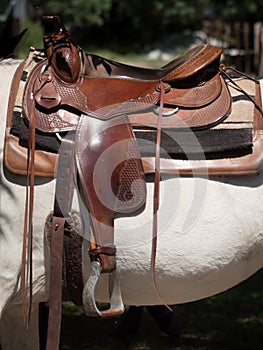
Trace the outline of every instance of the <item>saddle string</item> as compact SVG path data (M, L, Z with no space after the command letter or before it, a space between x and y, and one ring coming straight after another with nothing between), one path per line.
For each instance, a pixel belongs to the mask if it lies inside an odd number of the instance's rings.
M33 99L32 99L30 116L29 123L28 139L27 162L26 196L25 205L23 238L22 261L21 286L22 290L23 315L28 329L29 328L31 313L32 306L33 284L33 222L34 200L34 192L35 176L34 172L35 156L35 138L36 118ZM27 309L27 286L29 282L29 303Z
M28 140L27 155L27 169L26 190L26 194L24 218L23 240L22 257L22 265L21 282L22 294L23 312L24 320L26 323L28 330L30 322L32 306L33 286L33 222L35 175L35 142L36 120L36 114L34 96L43 86L47 82L45 78L44 83L40 86L38 90L33 93L34 87L32 90L29 118ZM27 308L27 286L29 283L29 302Z
M234 72L241 76L243 76L248 79L254 82L256 83L254 84L259 84L259 81L256 79L238 70L233 67L226 66L222 64L221 64L219 68L220 73L226 78L241 92L252 102L262 115L263 115L263 112L261 107L253 97L249 94L233 80L231 76L226 72L229 70Z
M36 96L41 89L50 81L49 75L43 69L41 76L42 83L36 90L34 85L31 90L30 103L29 107L28 120L29 127L28 128L27 159L26 172L26 192L24 216L23 237L22 257L21 280L22 299L23 311L23 316L27 329L29 328L31 315L33 294L33 223L34 201L35 170L35 144L36 122ZM58 231L58 225L60 232L62 226L60 222L60 218L55 218L53 226L57 226L53 231ZM70 192L68 187L67 193ZM54 210L54 216L55 214L55 208ZM59 226L57 223L59 220Z
M161 128L163 112L164 100L164 94L170 90L170 86L161 82L160 86L158 87L160 91L160 104L158 116L157 120L156 133L156 144L155 167L154 190L153 217L152 248L151 268L154 291L161 302L166 308L172 312L172 310L163 299L158 289L156 279L155 270L156 260L157 246L158 224L158 213L160 201L160 183L161 179L160 172L160 158L161 136Z

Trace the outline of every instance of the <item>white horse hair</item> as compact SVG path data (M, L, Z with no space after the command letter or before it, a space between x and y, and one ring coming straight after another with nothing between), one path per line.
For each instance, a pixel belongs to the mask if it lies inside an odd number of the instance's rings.
M263 174L261 170L257 175L243 176L197 177L163 176L161 186L162 199L159 214L159 229L156 268L156 277L158 288L163 299L169 304L184 303L208 297L226 290L242 282L261 268L263 264ZM38 350L38 303L49 300L49 251L44 234L44 227L46 218L53 208L55 181L45 180L37 180L35 195L33 257L33 308L30 326L27 332L23 319L21 289L21 265L23 226L25 195L25 178L8 172L3 166L3 144L7 106L12 77L20 61L0 61L0 128L1 142L0 245L0 342L3 350ZM117 248L117 263L120 276L123 300L126 305L152 305L160 303L153 286L150 268L151 259L153 182L148 181L147 186L147 203L146 210L134 217L115 219L115 241ZM96 297L98 301L108 301L107 286L108 277L104 275L98 285ZM88 278L89 262L88 256L85 262L84 280Z

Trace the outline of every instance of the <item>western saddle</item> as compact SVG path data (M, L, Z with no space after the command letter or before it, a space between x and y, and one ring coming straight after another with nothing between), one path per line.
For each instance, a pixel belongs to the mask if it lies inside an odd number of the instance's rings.
M78 189L81 202L89 211L89 219L83 213L83 220L87 220L90 233L90 244L91 274L83 290L83 303L86 313L91 316L108 317L121 314L123 310L118 274L116 270L116 248L114 244L114 220L117 215L135 215L144 208L146 197L145 173L155 173L153 246L152 261L153 278L156 291L154 271L157 236L157 218L160 176L161 172L187 174L224 174L229 175L255 173L262 159L262 113L258 80L245 76L257 86L254 98L238 86L220 63L222 49L207 45L201 45L193 48L160 69L149 69L131 66L86 53L74 44L71 37L57 16L46 16L45 20L51 22L55 29L54 33L44 37L44 51L35 56L28 73L25 62L19 67L14 78L10 97L5 148L5 163L8 170L28 176L27 203L29 213L33 213L34 176L56 176L56 189L52 224L51 247L50 308L47 350L58 349L60 332L62 257L64 226L71 209L74 186ZM226 120L231 113L233 99L229 91L229 83L253 103L254 109L252 151L243 157L236 156L228 159L210 159L205 164L191 161L191 166L182 159L165 159L160 156L162 130L174 130L178 132L208 130L219 125ZM21 77L25 87L20 102L20 115L28 129L27 149L22 147L11 132L18 92L18 81ZM95 287L101 273L110 273L110 310L99 311L94 298ZM151 157L143 157L136 139L136 129L155 135L156 151ZM36 148L38 133L56 139L59 145L58 150L51 153ZM27 235L32 236L32 216L24 219L29 223L24 229L23 286L25 290L25 276ZM12 162L10 154L19 148L18 171Z

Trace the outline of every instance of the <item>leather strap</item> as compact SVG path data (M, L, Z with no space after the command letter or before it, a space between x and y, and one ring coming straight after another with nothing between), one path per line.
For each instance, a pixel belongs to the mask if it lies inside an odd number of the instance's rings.
M48 324L47 345L46 350L55 350L59 349L60 337L61 320L62 298L62 260L63 240L65 219L62 217L55 217L54 215L52 224L51 245L51 260L50 287L49 312Z
M33 97L30 104L30 110L31 110L29 122L29 135L28 139L27 162L27 173L26 194L26 198L24 220L23 240L22 263L21 281L22 287L22 298L24 313L24 319L26 320L27 328L29 327L32 304L33 268L33 256L32 252L33 232L33 222L34 200L34 194L35 176L34 172L35 150L35 133L36 123L35 106ZM26 296L27 292L27 277L26 268L29 263L29 277L28 275L29 283L29 305L27 310Z
M62 140L59 158L56 187L53 216L50 248L51 252L50 279L49 317L48 322L47 347L46 350L52 350L59 349L61 320L62 298L62 271L63 261L62 257L64 229L66 219L69 215L69 211L71 207L74 187L74 144L73 135L68 134L66 138Z
M227 67L222 64L219 66L220 74L224 76L225 79L229 79L230 82L239 90L254 104L256 109L262 114L263 114L261 106L256 100L256 99L249 95L241 86L237 84L231 76L226 72L229 71L229 70L234 72L241 76L243 76L248 79L252 81L256 84L258 84L258 80L232 67Z
M157 125L156 128L156 144L155 167L154 193L153 218L153 228L152 247L151 270L154 289L156 294L162 303L164 305L172 312L173 312L171 308L167 305L161 296L157 286L155 272L156 257L157 247L158 223L158 214L160 199L160 179L161 181L160 172L160 156L161 134L162 119L163 113L164 99L165 93L170 90L170 85L161 82L159 87L160 91L160 105Z

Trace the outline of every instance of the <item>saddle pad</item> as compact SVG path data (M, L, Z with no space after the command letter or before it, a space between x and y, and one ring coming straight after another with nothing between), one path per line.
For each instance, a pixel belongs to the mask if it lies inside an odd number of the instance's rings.
M60 140L58 138L55 134L46 133L36 129L36 150L42 150L53 153L57 153L61 144ZM20 112L13 112L12 125L10 132L14 136L18 137L20 146L27 148L28 142L28 124L25 118L21 118ZM65 133L61 133L62 137Z
M172 159L198 160L199 159L212 159L231 158L243 156L252 153L253 146L252 133L252 129L246 129L236 129L238 130L228 129L208 130L192 132L172 130L163 131L161 137L161 158ZM155 153L156 133L154 132L135 130L136 137L141 154L141 157L154 157Z

